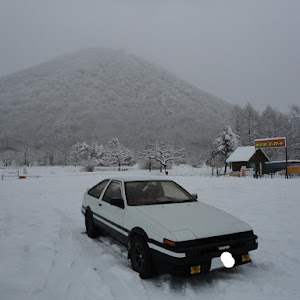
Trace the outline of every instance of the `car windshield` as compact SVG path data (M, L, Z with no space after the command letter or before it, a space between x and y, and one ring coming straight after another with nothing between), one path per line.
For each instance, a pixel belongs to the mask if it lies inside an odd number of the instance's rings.
M125 183L125 188L127 201L128 205L133 206L147 205L162 204L179 203L186 202L193 202L197 200L181 187L173 181L136 181L134 182L129 182Z

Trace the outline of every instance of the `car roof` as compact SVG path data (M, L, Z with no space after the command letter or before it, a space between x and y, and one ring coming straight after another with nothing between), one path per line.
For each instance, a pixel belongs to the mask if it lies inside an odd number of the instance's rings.
M143 181L173 181L173 180L165 178L164 176L164 178L153 176L117 176L115 177L106 178L108 179L115 180L125 182Z

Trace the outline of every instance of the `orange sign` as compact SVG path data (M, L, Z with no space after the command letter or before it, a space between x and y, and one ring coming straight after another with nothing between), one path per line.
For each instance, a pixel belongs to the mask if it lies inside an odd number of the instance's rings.
M270 138L268 139L256 139L255 142L255 148L271 148L286 147L286 138Z
M300 166L289 166L291 167L287 167L289 175L290 174L300 174Z

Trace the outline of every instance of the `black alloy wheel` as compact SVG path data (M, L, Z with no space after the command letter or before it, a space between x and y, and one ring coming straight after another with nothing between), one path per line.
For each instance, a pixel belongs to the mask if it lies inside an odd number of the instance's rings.
M142 279L151 278L154 274L153 264L152 263L150 250L147 244L142 238L138 237L134 237L131 242L130 252L131 256L132 269L139 273Z
M143 247L139 244L137 244L134 249L134 261L136 268L139 272L143 269L145 262L145 252Z

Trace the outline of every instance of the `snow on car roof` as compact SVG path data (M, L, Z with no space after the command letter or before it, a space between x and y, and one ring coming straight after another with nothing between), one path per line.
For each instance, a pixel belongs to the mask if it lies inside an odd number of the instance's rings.
M256 151L254 146L248 146L244 147L239 147L230 155L226 161L227 163L232 162L249 161L251 157L255 154L255 150Z

